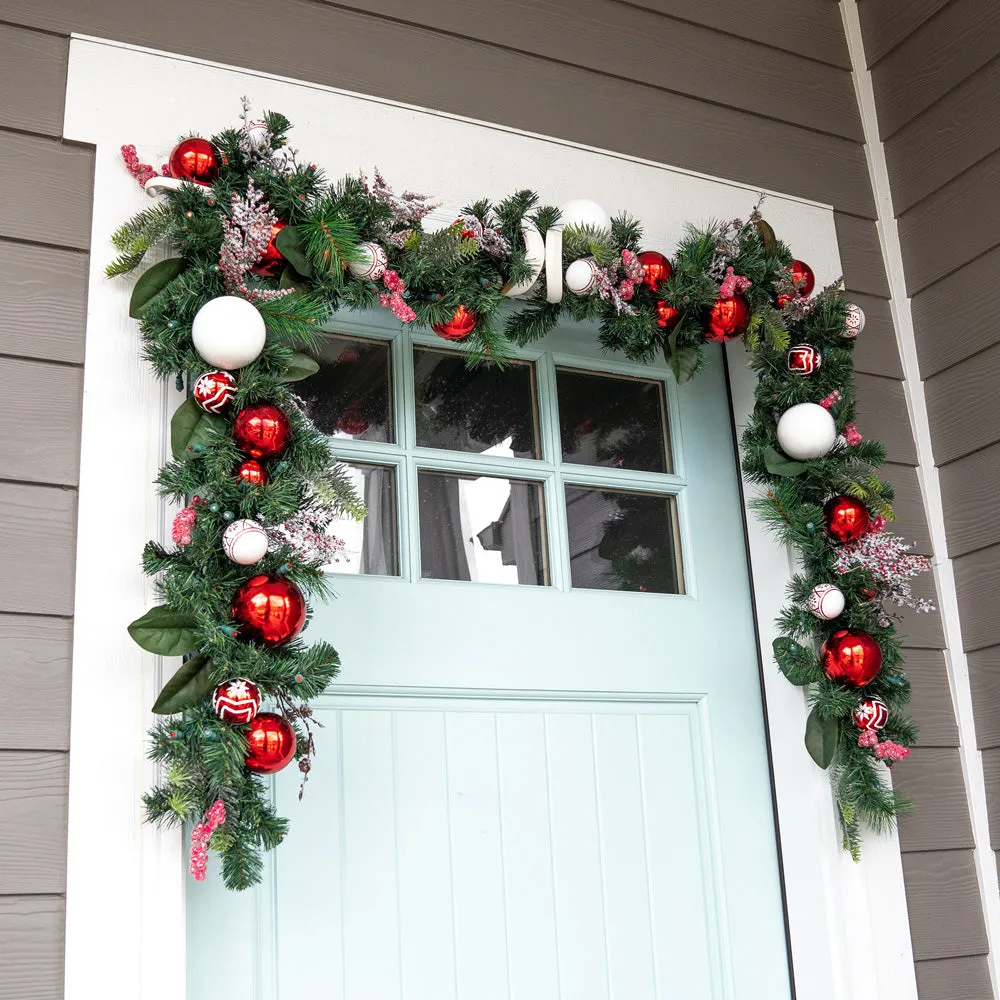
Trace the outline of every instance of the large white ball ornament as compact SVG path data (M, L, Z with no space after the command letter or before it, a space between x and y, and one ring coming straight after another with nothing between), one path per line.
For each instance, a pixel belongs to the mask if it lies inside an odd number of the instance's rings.
M584 296L589 294L596 288L598 267L594 258L587 257L574 261L567 267L565 275L565 284L571 293L578 296Z
M844 610L846 601L843 592L833 584L823 583L815 586L810 593L807 603L807 608L811 614L824 621L829 621L838 617Z
M256 307L245 299L234 296L220 296L205 303L197 312L192 323L192 338L196 351L208 364L231 371L238 369L252 362L260 355L266 341L266 331L264 319Z
M232 522L225 530L222 540L223 551L230 560L240 565L251 565L259 561L268 551L268 536L266 530L257 522L251 519L240 519Z
M588 199L576 199L568 202L561 208L560 224L565 227L589 228L600 231L611 231L611 219L607 212L597 203Z
M837 436L835 421L829 412L823 407L814 403L802 403L791 407L780 417L777 427L777 436L780 447L786 455L797 460L805 460L819 458L827 454L836 442Z

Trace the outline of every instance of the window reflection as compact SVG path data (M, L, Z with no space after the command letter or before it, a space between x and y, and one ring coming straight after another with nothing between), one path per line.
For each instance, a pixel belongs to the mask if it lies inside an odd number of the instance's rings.
M362 497L367 507L367 516L359 522L349 518L334 518L326 533L335 539L337 549L332 562L323 568L328 572L393 576L398 574L396 489L395 470L392 466L354 464L343 466L358 495Z
M463 476L421 470L418 475L419 525L421 552L421 575L425 578L511 584L546 585L548 581L546 560L542 486L538 483L487 476Z

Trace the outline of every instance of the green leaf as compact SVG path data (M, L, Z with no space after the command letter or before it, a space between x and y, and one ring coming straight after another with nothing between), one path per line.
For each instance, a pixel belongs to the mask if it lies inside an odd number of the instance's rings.
M796 477L805 471L807 467L805 463L794 461L783 455L771 446L764 450L764 460L767 471L774 475L789 477Z
M306 278L300 274L289 264L283 269L279 278L279 289L283 290L288 289L292 289L301 294L308 294L312 288L311 282Z
M682 384L693 376L697 369L701 351L696 347L684 347L676 349L664 348L665 359L674 374L678 384Z
M807 685L821 679L822 675L819 665L813 652L786 636L780 636L774 640L772 646L775 658L782 673L793 684L799 686Z
M142 312L155 296L160 292L186 268L186 262L181 258L169 258L154 265L144 272L134 287L129 306L129 317L136 319L141 317Z
M304 242L301 235L295 226L284 226L275 238L275 246L296 271L307 278L312 276L312 267L305 253Z
M144 615L130 624L128 628L129 634L140 647L150 652L162 655L181 655L190 651L198 644L195 632L197 621L191 614L175 610L168 605L159 605L152 608Z
M171 451L174 459L179 461L189 456L189 446L198 445L209 446L221 437L225 436L227 424L223 418L204 412L191 397L184 401L175 412L171 420Z
M824 769L828 768L833 761L836 750L839 731L837 719L821 719L815 707L807 719L805 734L805 743L807 750L814 761L818 766Z
M176 714L196 705L210 694L213 688L210 678L211 662L206 654L198 653L184 662L164 686L152 708L153 713L167 715Z
M776 237L773 229L764 219L758 219L755 224L756 231L766 252L771 254L776 246Z
M317 361L305 354L298 352L293 352L290 364L286 366L282 381L291 382L305 379L319 371L319 365Z

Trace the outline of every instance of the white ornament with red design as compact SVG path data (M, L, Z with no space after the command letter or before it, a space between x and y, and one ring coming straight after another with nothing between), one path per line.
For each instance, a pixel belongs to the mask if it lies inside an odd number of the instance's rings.
M369 281L378 281L385 273L389 261L386 252L379 244L372 242L363 242L358 245L357 249L359 260L347 263L348 270L352 276L360 280Z
M846 307L845 326L840 336L846 339L854 339L863 331L865 324L865 315L861 307L853 303L848 303Z
M251 565L259 561L267 552L269 539L265 528L253 519L240 519L232 522L225 530L222 540L223 551L230 560L240 565Z
M855 725L858 729L868 731L876 731L882 729L887 724L889 711L887 706L880 698L871 698L862 701L852 716Z
M248 723L255 718L260 709L262 699L258 687L251 681L245 678L235 678L220 684L213 693L212 704L213 709L221 720L232 723Z
M825 583L814 586L807 601L807 608L812 615L824 621L829 621L838 617L844 610L846 601L843 592L833 584Z
M599 270L599 266L593 257L586 257L572 262L567 268L565 274L565 285L572 294L583 297L590 294L596 289Z
M197 404L208 413L219 414L226 410L235 396L236 388L236 379L228 372L219 370L204 373L197 378L192 389L192 394Z

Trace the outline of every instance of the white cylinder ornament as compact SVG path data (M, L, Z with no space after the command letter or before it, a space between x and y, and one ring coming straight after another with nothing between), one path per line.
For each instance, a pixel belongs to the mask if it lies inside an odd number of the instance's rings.
M379 281L385 273L388 262L386 251L379 244L372 242L361 242L357 248L360 260L347 263L347 268L351 275L359 280L372 281Z
M264 319L259 311L253 304L242 298L234 296L220 296L205 303L197 312L192 323L192 338L195 349L208 364L231 371L241 368L255 360L263 349L266 339L266 329Z
M807 608L812 615L824 621L830 621L840 616L844 610L846 602L843 592L833 584L825 583L814 586L807 600Z
M802 403L791 407L780 417L777 427L777 436L779 445L784 453L795 460L807 460L823 457L832 449L837 439L836 425L832 416L826 408L814 403Z
M523 219L521 225L525 246L525 258L531 269L530 277L519 283L509 282L501 289L503 295L507 297L516 297L526 295L535 287L545 262L545 242L535 225L528 219Z
M601 232L610 232L611 226L611 218L601 205L589 199L573 199L561 207L559 224L565 228L583 228L595 230Z
M845 327L840 336L846 339L854 339L863 331L865 324L865 315L861 307L853 303L846 304Z
M565 274L565 285L570 292L578 296L586 296L593 292L597 283L598 266L594 258L586 257L572 262L567 268Z
M268 535L263 526L251 519L240 519L234 521L226 528L222 538L222 546L226 557L237 564L247 566L258 562L268 551Z

